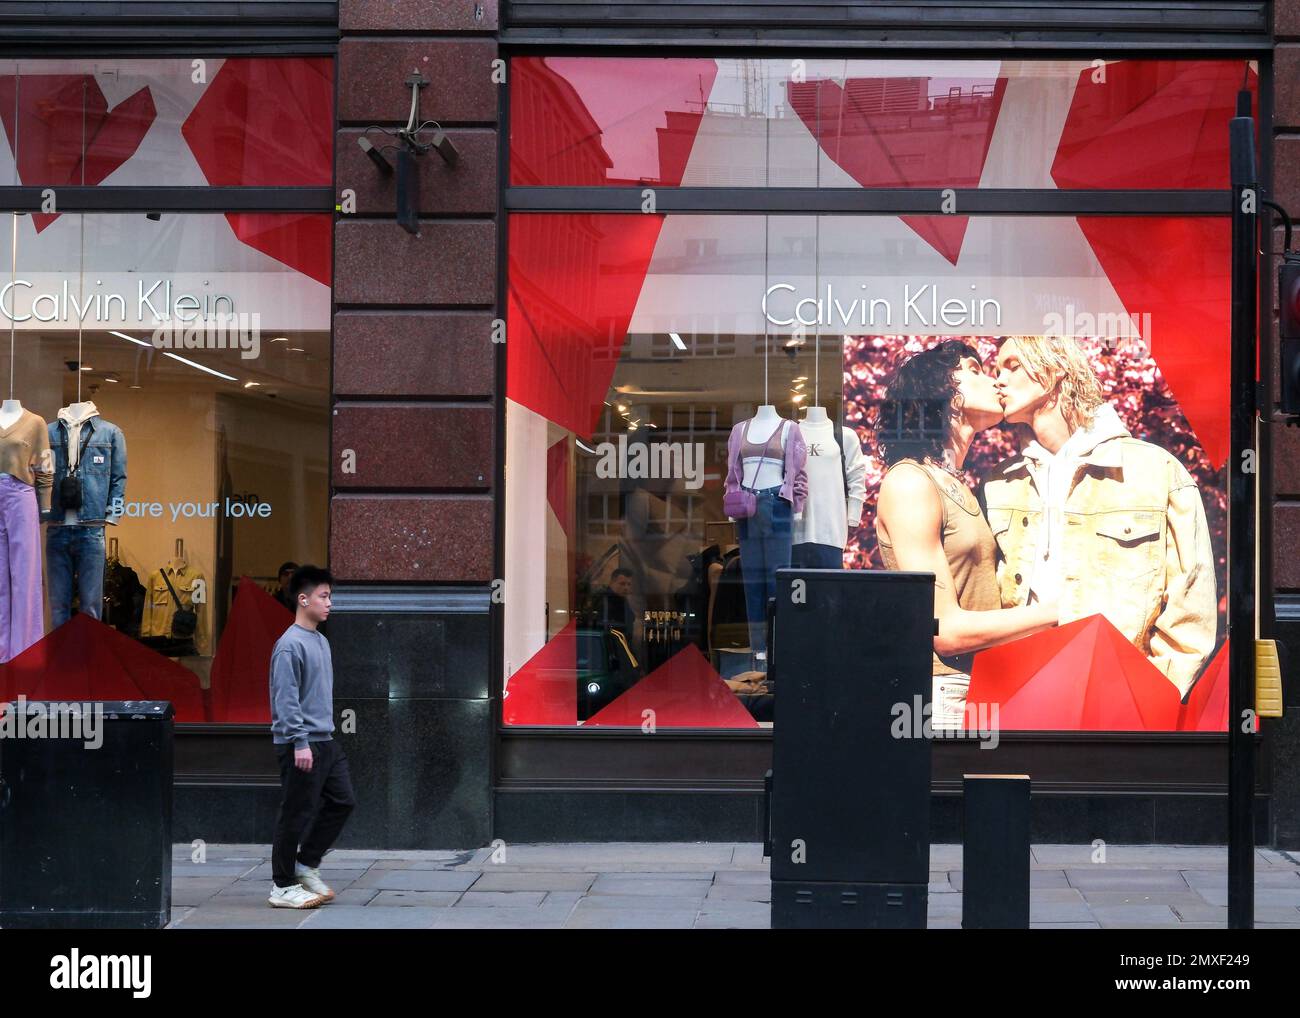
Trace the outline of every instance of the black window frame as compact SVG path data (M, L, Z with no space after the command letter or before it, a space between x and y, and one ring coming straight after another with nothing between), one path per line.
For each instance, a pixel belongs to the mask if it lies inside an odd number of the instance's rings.
M678 751L655 753L638 730L585 730L575 727L504 725L500 706L504 684L504 605L493 603L491 663L496 791L509 793L563 787L754 789L770 757L772 730L661 729L654 738L671 742ZM1225 786L1228 733L1154 732L1064 732L1027 730L1001 733L1002 743L1065 774L1041 790L1143 793L1154 790L1221 792ZM841 46L828 51L823 32L804 45L774 37L768 45L718 43L699 38L656 47L633 35L606 27L585 38L573 32L503 31L500 55L509 64L516 57L665 57L689 55L782 60L832 55L839 59L959 60L964 53L930 44L876 48ZM654 186L657 213L700 214L887 215L934 214L939 207L939 188L702 188ZM1232 190L1157 190L1123 191L959 188L956 206L968 215L1229 216ZM1053 39L1027 48L1002 39L976 50L979 61L1023 59L1252 60L1258 68L1257 129L1263 194L1272 197L1273 58L1267 35L1214 40L1213 45L1169 48L1142 40L1100 40L1086 49ZM510 88L499 95L498 306L504 316L507 300L509 215L523 213L641 213L642 187L513 186L510 182ZM497 349L497 460L494 576L505 576L505 436L506 357ZM1229 591L1228 621L1237 632L1249 632L1256 616L1242 605L1256 607L1265 636L1272 626L1271 566L1259 568L1260 598ZM970 739L945 739L935 745L935 792L959 793L962 768L970 766ZM1148 760L1149 770L1130 781L1115 775L1090 781L1086 761L1104 746L1124 760ZM1259 503L1267 506L1272 488L1267 428L1258 429ZM1256 735L1258 795L1268 795L1271 742ZM1255 537L1261 563L1272 561L1271 515L1261 513ZM1272 307L1271 273L1260 272L1260 308ZM1268 343L1261 343L1261 378L1269 378Z
M25 45L8 36L0 46L0 59L27 61L218 59L239 56L264 57L329 57L335 68L331 135L337 135L339 102L337 5L256 0L281 27L270 41L240 42L255 25L232 9L220 12L226 41L216 42L200 33L211 29L214 23L200 8L237 8L247 4L139 3L139 8L156 8L152 15L130 23L107 9L121 4L0 3L0 32L15 8L62 8L99 7L102 20L83 33L75 11L62 11ZM330 187L267 186L233 187L145 185L137 186L57 186L59 213L141 214L154 213L222 215L229 212L337 214L337 160L332 161ZM264 752L268 723L202 721L176 723L175 785L278 784L273 762ZM0 213L39 211L49 186L5 186L0 186ZM297 7L332 8L332 20L317 15L311 22L296 22L287 16ZM78 24L79 43L68 43L68 18ZM333 387L333 327L330 323L330 391ZM327 503L326 547L332 520ZM334 253L331 249L331 281L334 273Z

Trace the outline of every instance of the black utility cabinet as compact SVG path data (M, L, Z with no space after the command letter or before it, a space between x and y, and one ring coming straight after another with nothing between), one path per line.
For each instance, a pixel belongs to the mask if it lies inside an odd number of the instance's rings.
M929 850L931 743L921 732L931 694L934 580L932 574L874 571L782 569L777 574L771 669L776 696L770 813L772 928L924 928L926 923Z
M84 739L14 736L0 737L0 928L163 928L170 920L173 760L173 707L165 701L129 701L69 704L65 707L83 711L102 708L98 748L88 748ZM58 703L21 701L9 706L25 733L34 731L43 710L48 718Z

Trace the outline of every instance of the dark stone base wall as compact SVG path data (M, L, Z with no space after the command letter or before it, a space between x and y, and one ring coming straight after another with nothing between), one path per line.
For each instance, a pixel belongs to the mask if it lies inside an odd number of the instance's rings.
M636 792L497 790L495 837L511 842L622 841L762 841L763 805L761 792L694 791L682 792L640 791ZM1110 844L1224 844L1228 822L1226 795L1127 795L1039 794L1031 799L1031 837L1034 843L1089 844L1098 838ZM931 842L959 844L962 840L962 800L960 794L934 794L931 809ZM1257 801L1256 839L1265 844L1269 827L1268 801Z
M344 588L329 622L334 661L336 714L355 719L355 734L341 733L357 792L358 806L345 829L341 844L346 847L421 848L464 848L485 845L492 839L491 767L493 738L488 651L491 639L486 594L461 592L457 611L435 610L452 598L448 592L431 595L405 590L381 592Z
M370 773L361 788L362 806L340 840L340 848L464 849L482 847L497 837L508 843L611 841L762 841L763 807L759 792L717 791L711 792L497 791L494 797L495 831L480 830L487 804L466 814L446 806L476 798L443 795L441 811L436 795L430 809L411 811L392 828L387 827L386 809L393 795L381 795ZM1039 795L1032 799L1031 836L1035 843L1087 844L1099 838L1110 844L1224 844L1227 819L1226 797L1210 795L1150 796L1077 795ZM277 787L177 785L173 841L187 844L198 838L211 843L270 844L279 796ZM932 797L931 842L960 843L962 839L961 797L955 794ZM1265 800L1258 803L1256 839L1263 846L1272 819ZM419 783L402 779L388 787L402 793Z
M279 784L245 784L223 783L203 784L178 782L175 787L173 817L173 843L188 844L198 841L214 844L240 844L271 845L280 796Z

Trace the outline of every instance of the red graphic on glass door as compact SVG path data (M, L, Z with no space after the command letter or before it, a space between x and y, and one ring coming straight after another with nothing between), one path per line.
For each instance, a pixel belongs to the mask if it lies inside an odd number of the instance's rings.
M594 214L555 216L513 215L509 222L509 283L507 329L507 397L587 440L595 431L664 219L663 215Z
M333 91L332 61L328 58L242 59L226 59L180 130L210 185L217 186L329 186L332 179ZM331 279L332 217L321 215L286 216L257 213L231 213L226 216L239 241L328 286Z
M930 77L897 78L847 78L843 84L831 79L787 83L789 103L827 156L865 188L912 187L973 188L979 185L1006 86L1005 77L954 84L949 94L930 95ZM957 263L969 219L962 215L901 216L907 225L952 264Z
M0 114L11 150L17 154L18 177L24 186L97 186L135 154L157 115L150 89L144 86L110 110L107 100L93 74L25 74L0 76ZM58 218L58 213L35 213L32 218L38 234Z
M1102 76L1092 67L1080 74L1052 168L1053 179L1060 188L1178 188L1223 189L1229 187L1228 126L1240 88L1257 89L1257 78L1244 61L1124 61L1106 65ZM1129 315L1151 315L1146 343L1213 465L1221 466L1228 456L1230 325L1230 225L1227 218L1165 218L1080 217L1079 225Z

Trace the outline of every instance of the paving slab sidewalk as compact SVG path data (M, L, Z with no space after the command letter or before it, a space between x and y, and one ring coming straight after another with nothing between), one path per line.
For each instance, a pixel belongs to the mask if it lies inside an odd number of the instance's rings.
M768 929L771 883L760 845L745 843L577 843L514 845L459 851L341 850L329 853L321 873L338 893L335 903L303 912L269 908L265 900L270 884L269 845L207 845L205 862L193 861L189 844L174 846L172 928L365 929L637 929ZM1089 845L1034 845L1031 860L1032 928L1189 928L1226 925L1226 846L1107 845L1103 854ZM1270 928L1300 928L1300 854L1259 848L1256 857L1256 917ZM933 928L961 927L961 845L932 846L929 882L929 925Z

